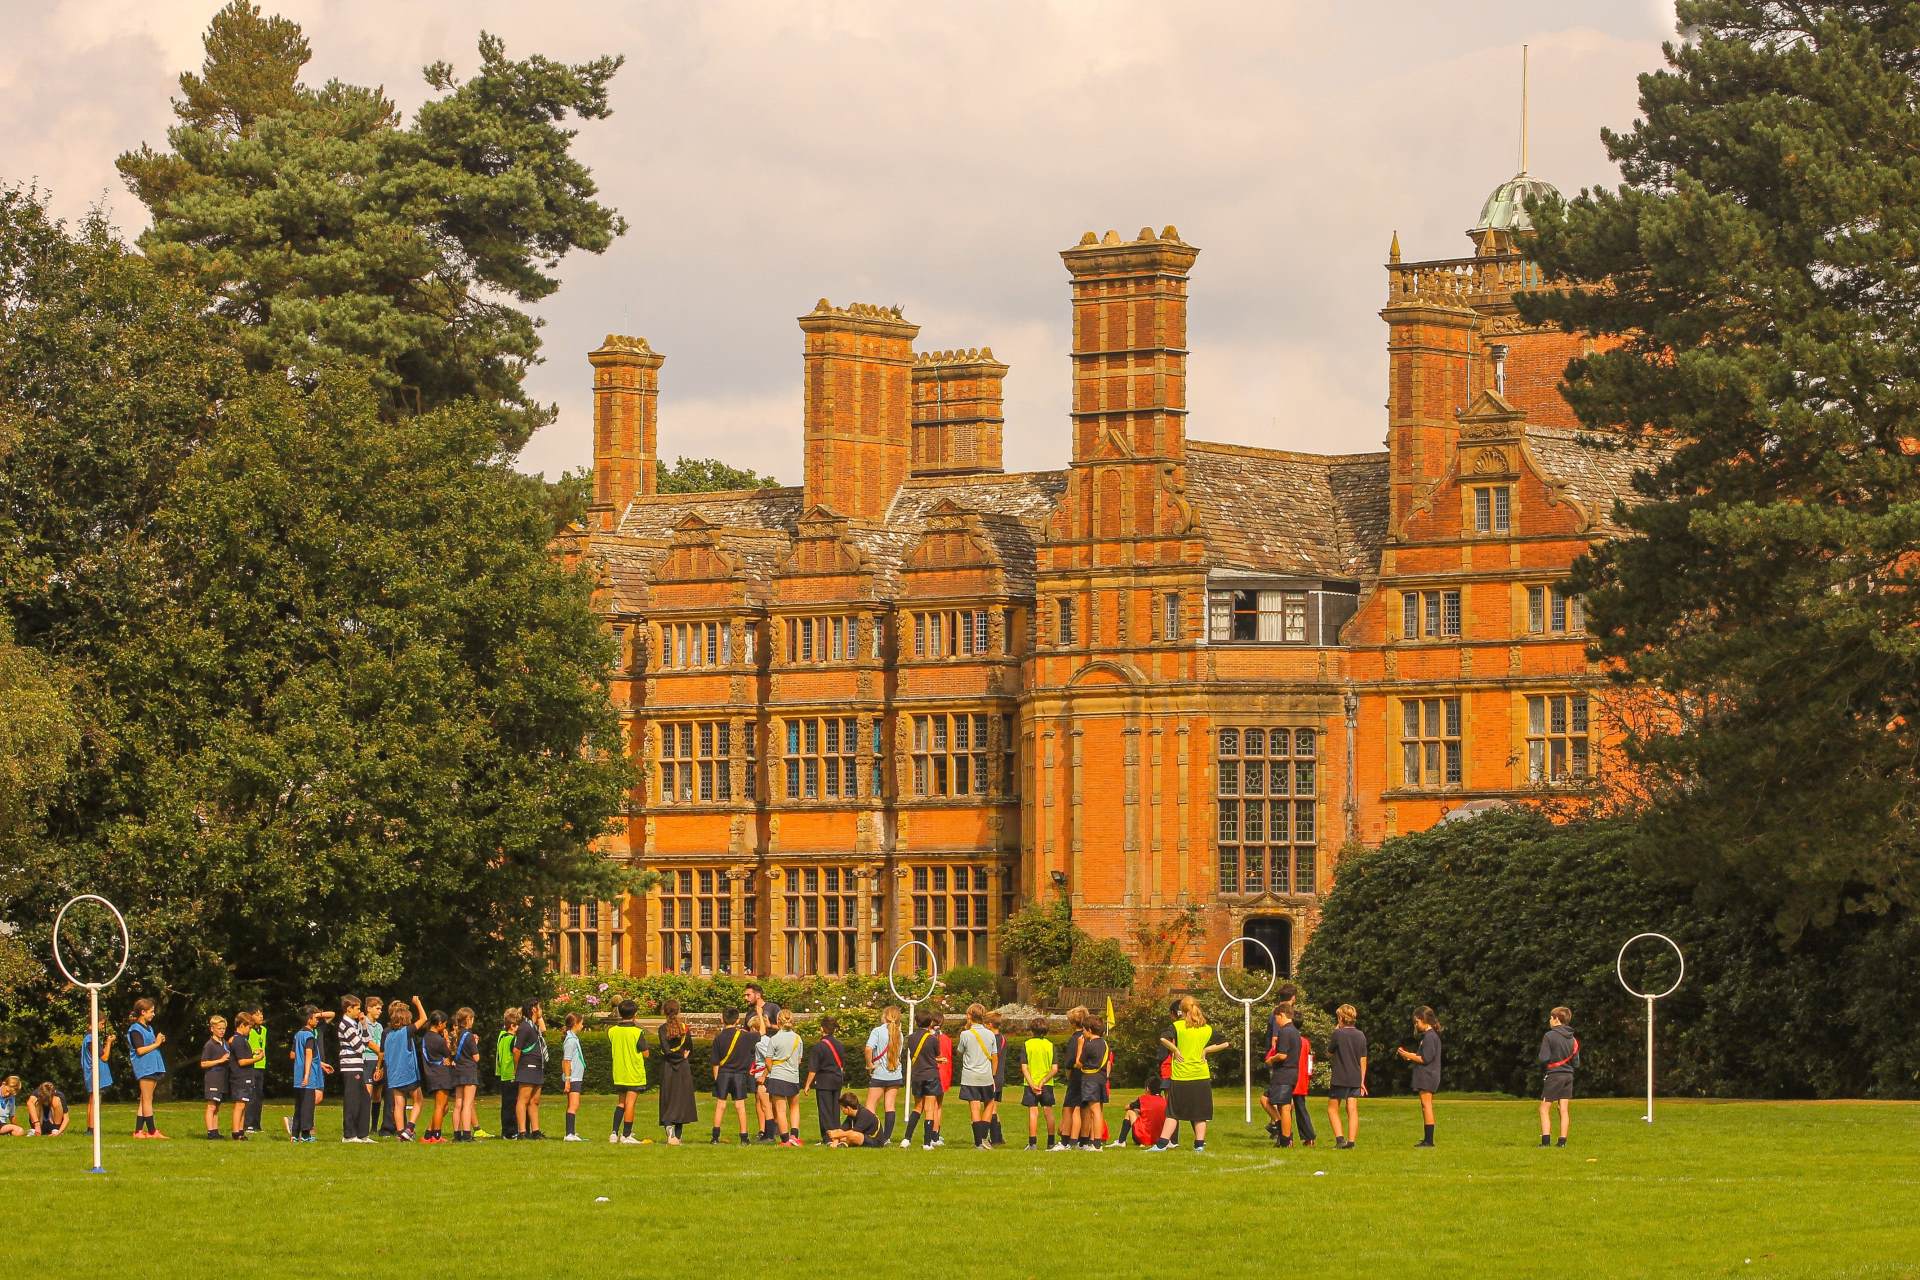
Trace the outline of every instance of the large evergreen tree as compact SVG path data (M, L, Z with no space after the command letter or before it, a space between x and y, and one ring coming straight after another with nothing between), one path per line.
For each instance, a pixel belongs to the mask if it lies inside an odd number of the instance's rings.
M1788 935L1847 911L1914 902L1920 885L1920 319L1920 6L1907 1L1790 4L1776 0L1680 0L1681 43L1666 46L1668 68L1640 77L1640 121L1604 139L1626 182L1535 213L1538 260L1570 289L1523 298L1525 315L1616 340L1568 370L1569 395L1583 422L1598 430L1660 433L1673 444L1663 465L1639 484L1646 501L1620 516L1632 534L1599 550L1576 570L1598 649L1657 704L1632 727L1628 757L1651 788L1649 850L1700 884L1753 894Z
M74 891L103 891L129 911L139 937L124 991L156 995L170 1016L259 997L275 1008L365 982L404 984L481 1005L524 996L539 979L543 915L558 899L610 892L613 871L591 848L619 810L630 778L604 682L611 654L584 581L547 555L551 528L543 493L500 459L494 405L472 398L420 415L390 415L362 366L316 366L305 380L249 371L203 294L122 247L97 218L70 235L25 192L0 198L0 432L18 443L0 463L0 594L34 666L16 667L45 700L53 660L71 670L79 739L55 725L26 745L72 759L33 830L6 845L0 915L42 959L53 909ZM0 1025L42 1046L57 1011L39 984L7 1001Z
M140 243L156 262L198 284L239 327L238 342L254 369L288 370L307 378L344 355L367 362L382 393L385 412L424 411L470 396L495 407L498 442L513 451L554 412L528 399L522 381L539 348L536 320L519 307L553 293L557 263L571 250L603 251L626 224L596 197L592 175L572 153L567 118L604 119L617 56L571 66L540 57L510 61L497 37L481 36L479 73L463 84L443 62L424 69L435 96L407 124L380 90L333 81L314 89L298 79L311 50L297 25L235 0L211 20L201 74L184 74L166 151L142 147L119 158L119 169L153 217Z

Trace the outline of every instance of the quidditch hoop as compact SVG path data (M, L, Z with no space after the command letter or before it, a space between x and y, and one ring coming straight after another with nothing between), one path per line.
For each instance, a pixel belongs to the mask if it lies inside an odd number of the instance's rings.
M1243 936L1229 941L1222 950L1216 960L1216 983L1228 998L1249 1006L1262 1000L1273 990L1277 973L1277 962L1269 947L1257 939ZM1258 996L1249 997L1236 996L1226 988L1223 975L1223 963L1226 956L1234 947L1249 943L1258 947L1267 955L1269 980L1266 986Z
M928 944L915 940L903 944L897 948L889 962L888 979L889 988L897 1001L914 1005L928 1001L939 984L938 979L937 956ZM925 994L915 997L904 995L895 984L895 970L901 954L915 948L919 948L927 953L929 965L929 985Z
M1624 942L1616 959L1616 974L1623 987L1629 994L1642 999L1655 1000L1669 995L1681 985L1685 971L1684 956L1677 944L1670 938L1663 934L1648 932L1635 935ZM1664 991L1657 993L1642 992L1634 989L1624 975L1623 964L1626 951L1633 943L1644 939L1657 939L1672 949L1679 963L1679 971L1672 984Z
M57 914L53 930L53 952L57 967L65 978L75 986L97 990L113 985L124 972L130 958L130 938L124 918L113 904L100 895L82 894L68 901ZM60 930L66 914L74 905L87 901L95 902L105 907L112 915L122 937L122 952L118 967L110 977L96 981L83 980L72 973L65 962L60 946Z

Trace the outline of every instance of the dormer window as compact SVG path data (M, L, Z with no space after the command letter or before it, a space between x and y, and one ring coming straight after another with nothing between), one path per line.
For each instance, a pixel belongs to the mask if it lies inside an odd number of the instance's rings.
M1474 532L1478 534L1507 534L1511 528L1511 487L1504 485L1494 486L1480 486L1472 489Z

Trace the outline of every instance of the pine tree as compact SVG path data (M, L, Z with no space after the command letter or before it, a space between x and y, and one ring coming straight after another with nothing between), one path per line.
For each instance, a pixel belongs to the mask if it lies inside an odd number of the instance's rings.
M1920 351L1920 4L1681 0L1682 43L1666 46L1667 69L1640 77L1640 118L1629 131L1603 135L1625 183L1536 211L1537 257L1551 276L1574 287L1524 298L1524 315L1608 339L1568 370L1569 399L1595 431L1658 432L1672 443L1663 465L1639 482L1644 501L1620 516L1632 535L1601 548L1575 570L1598 650L1661 703L1629 736L1628 758L1649 784L1648 846L1664 865L1709 888L1741 892L1771 911L1786 935L1846 911L1913 903L1920 885Z
M153 217L139 244L159 265L196 283L240 329L238 343L255 370L287 370L307 379L344 356L366 363L381 390L383 413L424 412L469 396L494 406L499 446L516 451L555 411L528 399L522 380L539 352L538 322L521 307L553 293L558 262L571 250L603 251L626 224L598 200L590 172L572 153L567 118L604 119L618 56L568 66L539 56L512 62L498 38L481 36L479 74L462 83L445 62L424 69L436 93L408 124L380 90L331 81L316 89L299 81L311 48L297 24L234 0L210 22L202 71L183 75L166 151L145 147L121 156L117 167Z

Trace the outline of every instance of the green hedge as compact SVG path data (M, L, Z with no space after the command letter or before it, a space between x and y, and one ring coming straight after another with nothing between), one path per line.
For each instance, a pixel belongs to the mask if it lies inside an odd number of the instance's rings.
M1913 1010L1920 1007L1920 921L1910 912L1845 917L1783 946L1766 914L1743 905L1732 887L1711 905L1640 870L1658 858L1627 819L1559 824L1527 812L1500 812L1448 824L1345 856L1300 969L1322 1006L1353 1002L1371 1042L1372 1090L1405 1090L1410 1070L1391 1050L1413 1042L1409 1013L1421 1003L1434 1006L1445 1029L1445 1088L1531 1093L1541 1084L1536 1052L1552 1006L1570 1006L1582 1046L1581 1092L1633 1095L1644 1088L1645 1002L1625 994L1614 972L1619 947L1631 935L1650 930L1673 936L1687 955L1685 983L1658 1005L1658 1086L1664 1092L1717 1096L1800 1097L1920 1097L1920 1042L1911 1033ZM1671 980L1671 958L1652 951L1632 958L1640 983Z

